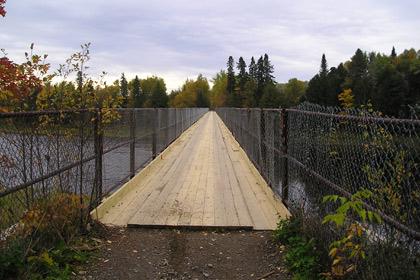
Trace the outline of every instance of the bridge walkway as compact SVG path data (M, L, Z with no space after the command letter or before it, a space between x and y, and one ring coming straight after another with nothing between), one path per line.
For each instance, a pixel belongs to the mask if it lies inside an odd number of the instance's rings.
M245 228L259 230L271 230L275 228L279 218L284 218L288 216L289 212L273 193L224 124L215 112L209 112L187 130L153 161L130 181L102 203L98 208L93 211L92 215L104 223L113 225L151 227L195 227L210 228L214 227L229 228Z

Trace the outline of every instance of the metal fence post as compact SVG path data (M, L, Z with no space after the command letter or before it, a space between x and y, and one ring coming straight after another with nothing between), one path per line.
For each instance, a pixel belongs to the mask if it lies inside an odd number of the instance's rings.
M174 136L175 135L173 140L175 140L177 138L178 134L178 116L177 118L178 114L178 110L179 109L175 108L175 132Z
M153 129L152 144L152 159L155 159L157 155L157 135L159 130L158 127L159 124L158 119L158 115L159 113L157 108L155 108L154 111Z
M101 109L95 109L94 128L94 139L95 161L95 174L94 185L96 197L94 201L98 202L101 200L103 193L102 187L103 187L102 181L102 177L103 159L102 161L103 153L103 129L101 125L102 115Z
M289 192L288 185L288 157L287 159L288 153L288 113L286 109L281 109L281 116L282 132L281 137L282 135L282 155L283 159L282 186L282 201L287 208L288 196L288 190Z
M133 178L135 175L135 142L136 122L136 118L135 109L131 108L130 111L130 178Z
M263 111L260 107L259 110L260 114L260 119L258 124L257 124L259 127L258 132L258 160L259 170L262 176L264 176L263 174L263 170L262 166L263 162L262 157L263 137L262 138L263 122L264 117L263 115Z

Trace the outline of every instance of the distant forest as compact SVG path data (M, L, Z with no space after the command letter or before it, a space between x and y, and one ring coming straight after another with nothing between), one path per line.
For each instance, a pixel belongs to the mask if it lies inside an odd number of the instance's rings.
M369 105L375 110L391 116L408 117L413 110L418 113L420 108L420 52L413 49L406 50L398 55L393 47L389 55L371 52L367 53L358 49L349 61L341 63L336 67L328 67L326 56L322 55L319 72L307 82L294 78L285 83L277 83L273 75L274 67L266 53L257 59L251 56L248 65L241 56L236 63L231 55L227 61L227 67L216 74L211 80L212 84L201 74L195 79L187 79L181 87L168 93L164 79L156 76L140 79L137 75L129 81L123 73L119 79L110 84L101 81L96 81L87 76L84 68L90 57L89 48L90 44L84 44L80 52L74 53L56 73L49 75L49 64L44 62L47 56L34 55L31 44L31 55L25 54L27 60L22 64L16 64L4 55L0 60L0 111L18 111L85 108L90 107L107 107L111 108L126 107L140 108L145 107L239 107L288 108L305 101L327 106L340 106L348 108L358 108ZM56 76L61 77L61 82L52 82ZM72 73L76 76L76 80L68 79Z
M274 69L267 54L260 57L256 63L252 56L248 69L241 56L236 66L237 74L235 74L234 62L232 57L228 57L227 70L217 74L213 81L214 83L211 98L213 106L254 107L289 107L305 101L327 106L360 107L369 104L377 111L392 116L406 117L413 110L419 111L420 105L420 52L413 49L407 50L398 55L393 47L390 55L372 52L368 53L358 49L349 61L341 63L336 67L328 68L326 56L322 54L320 69L318 73L307 82L291 78L287 83L276 83L272 74Z

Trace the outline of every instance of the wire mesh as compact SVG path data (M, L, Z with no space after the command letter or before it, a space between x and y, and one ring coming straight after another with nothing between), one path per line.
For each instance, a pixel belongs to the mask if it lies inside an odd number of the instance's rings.
M73 194L90 205L81 216L82 223L88 219L88 210L98 204L102 197L119 187L161 152L185 130L200 118L208 109L202 108L162 109L100 109L72 111L5 113L0 114L0 237L4 238L5 231L20 221L25 212L42 200L48 199L57 194Z
M218 108L217 112L268 183L284 202L294 215L303 216L305 229L308 235L315 237L320 241L319 245L323 252L328 252L330 244L342 235L344 231L322 223L323 218L338 208L321 202L325 195L336 194L347 198L363 189L371 190L372 195L364 201L364 207L379 214L383 220L382 224L362 222L356 217L350 218L354 222L361 223L368 234L368 244L365 249L368 257L358 267L357 271L352 277L359 279L419 279L420 221L420 138L420 121L414 118L409 120L386 118L367 110L347 110L304 103L297 108L289 109L250 109Z

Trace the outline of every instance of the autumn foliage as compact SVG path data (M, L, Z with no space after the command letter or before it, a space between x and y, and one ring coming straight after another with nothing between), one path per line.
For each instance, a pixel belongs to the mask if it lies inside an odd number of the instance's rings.
M0 16L5 17L6 13L4 6L6 2L6 0L0 0Z
M41 90L45 82L51 80L52 76L47 74L51 65L45 62L47 55L42 56L33 54L33 43L31 46L31 54L25 53L26 62L20 64L14 63L5 55L0 58L0 111L19 111L31 109L31 103L33 103L37 95Z

